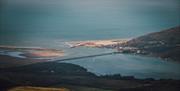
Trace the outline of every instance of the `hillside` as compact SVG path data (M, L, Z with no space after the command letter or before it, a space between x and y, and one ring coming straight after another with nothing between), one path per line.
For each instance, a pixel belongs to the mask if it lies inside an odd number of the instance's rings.
M40 87L35 87L25 86L21 86L23 87L19 87L13 88L7 91L71 91L69 89L63 88L54 88Z
M169 59L177 61L180 61L180 56L178 55L180 52L180 36L179 38L180 32L180 26L176 27L165 30L158 32L147 34L148 35L141 36L137 38L135 38L129 41L124 45L126 46L135 47L147 53L148 54L155 56L157 56L165 59Z
M77 65L66 63L46 62L42 63L39 63L27 65L19 67L9 68L5 68L0 70L0 90L3 91L7 91L8 88L11 91L37 91L33 89L37 89L39 91L43 90L41 89L46 89L48 91L57 91L52 89L57 89L60 91L59 89L64 88L71 91L149 91L150 88L153 91L179 91L179 87L180 81L178 80L166 79L168 80L155 80L151 78L147 79L135 79L134 77L130 76L126 76L124 77L120 75L97 76L92 73L89 72L85 69ZM25 86L26 88L23 87Z
M3 68L15 67L25 65L33 64L34 63L45 62L48 60L36 59L23 59L15 57L13 57L5 55L0 55L0 69Z

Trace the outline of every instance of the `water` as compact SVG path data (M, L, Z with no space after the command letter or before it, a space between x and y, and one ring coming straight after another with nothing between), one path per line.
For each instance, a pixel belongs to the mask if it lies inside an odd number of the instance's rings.
M0 55L6 55L19 58L27 58L21 55L24 53L20 52L12 52L0 51Z
M131 38L146 34L152 32L160 31L161 30L176 26L180 24L179 0L135 0L70 0L16 0L1 0L2 4L0 10L0 17L1 15L0 24L0 45L13 45L17 46L38 47L43 47L61 49L65 51L66 55L64 58L86 55L97 53L111 52L115 50L105 49L81 48L70 49L65 43L65 42L77 40L92 40L103 39L126 38ZM119 73L125 75L133 75L144 78L144 77L171 78L176 78L180 77L180 73L175 72L178 70L172 70L173 66L174 67L179 69L180 64L176 64L169 62L165 62L159 59L153 58L149 58L140 56L120 55L109 56L99 57L92 59L85 59L74 61L71 63L77 62L78 64L88 68L88 70L94 72L98 74L112 73ZM87 64L91 64L91 68L96 68L94 69L89 69ZM134 65L135 67L131 66Z
M0 10L1 20L1 24L0 37L1 44L23 44L28 41L40 40L39 41L44 39L48 40L83 40L102 39L125 38L134 37L145 34L151 32L159 31L165 29L176 26L180 24L179 18L180 14L179 9L179 0L155 0L151 1L147 0L135 0L137 1L131 0L51 0L53 1L45 0L3 0L3 4Z
M151 57L146 57L134 55L120 54L115 54L117 55L102 56L100 57L90 58L78 60L65 61L63 62L76 64L81 66L87 68L88 71L91 72L95 73L97 75L116 74L120 74L123 76L134 76L134 77L142 79L143 78L149 78L162 79L160 78L169 79L180 79L180 71L179 73L180 68L180 64L175 62L173 62L163 61L163 60Z

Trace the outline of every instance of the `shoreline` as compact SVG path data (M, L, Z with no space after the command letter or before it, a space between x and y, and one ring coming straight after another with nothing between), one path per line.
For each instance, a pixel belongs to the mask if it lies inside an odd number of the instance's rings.
M51 49L47 48L35 47L24 47L10 46L6 46L0 45L0 51L1 49L0 55L6 55L19 58L26 59L36 59L40 58L41 59L48 59L46 58L50 59L54 58L61 57L65 56L65 54L63 50Z
M67 45L71 48L82 47L80 46L89 47L98 47L99 48L107 46L111 46L119 44L125 43L131 39L109 39L107 40L92 40L80 41L76 41L66 42Z

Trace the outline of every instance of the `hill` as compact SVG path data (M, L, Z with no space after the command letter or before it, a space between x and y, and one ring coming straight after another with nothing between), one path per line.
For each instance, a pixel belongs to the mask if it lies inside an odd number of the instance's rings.
M77 65L66 63L46 62L42 62L44 63L39 63L21 66L17 67L0 69L0 85L1 83L0 89L1 91L5 91L8 89L10 89L10 91L18 91L15 89L21 90L23 91L23 90L23 88L17 88L26 86L35 87L36 90L37 88L36 87L41 87L40 90L45 88L47 87L51 89L52 88L57 88L57 89L61 88L65 88L69 89L73 91L120 91L118 90L127 91L149 91L150 88L154 91L179 91L179 80L174 80L170 79L164 80L144 79L135 79L135 78L131 76L123 77L121 75L97 76L92 73L89 72L84 68ZM24 91L29 91L29 88L25 88L25 90ZM30 89L31 90L35 88L30 88ZM50 89L45 89L48 90Z
M125 44L124 45L124 46L135 47L141 50L142 51L146 52L148 54L159 57L166 59L172 59L170 60L180 61L180 56L178 55L180 52L180 26L179 26L177 27L176 27L165 30L158 32L152 33L142 36L135 38L129 41Z
M25 59L14 57L13 57L6 55L0 55L0 69L3 68L15 67L25 65L33 64L34 63L45 62L48 60L36 59Z
M23 87L18 87L7 90L10 91L71 91L69 89L63 88L53 88L41 87L37 87L25 86L21 86Z

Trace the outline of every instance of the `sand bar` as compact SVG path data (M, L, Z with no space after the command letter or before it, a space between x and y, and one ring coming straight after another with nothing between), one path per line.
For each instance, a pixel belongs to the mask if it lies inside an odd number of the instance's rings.
M21 52L19 56L16 57L23 56L26 58L43 58L41 59L46 58L53 58L60 57L64 56L64 52L62 50L52 49L47 48L35 47L23 47L9 46L4 46L0 45L1 52L3 50L4 50L4 54L9 55L7 54L11 54L14 52ZM3 52L0 53L3 54ZM12 56L10 55L8 56Z
M119 44L124 43L130 40L131 39L112 39L110 40L95 40L81 41L76 41L68 42L67 44L72 48L83 46L88 47L101 47L106 46Z

